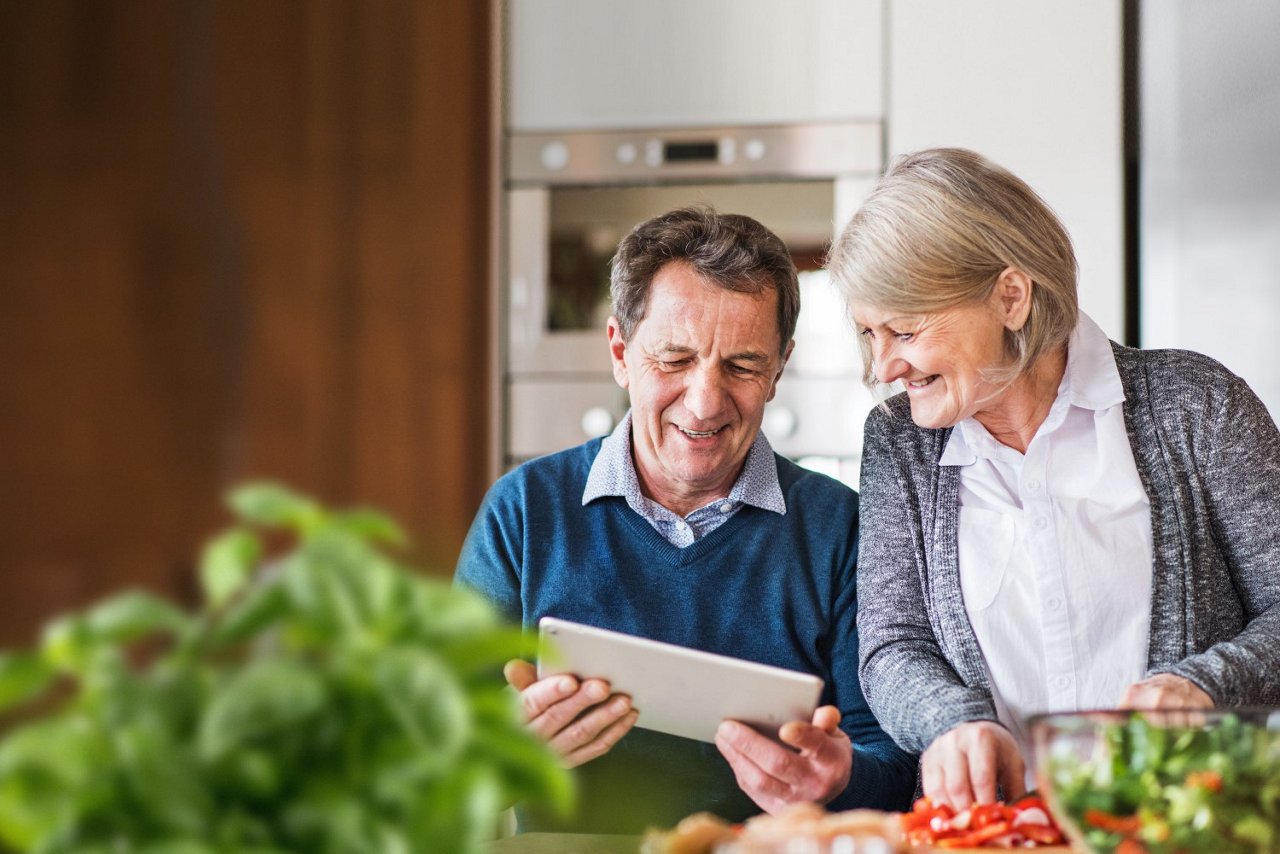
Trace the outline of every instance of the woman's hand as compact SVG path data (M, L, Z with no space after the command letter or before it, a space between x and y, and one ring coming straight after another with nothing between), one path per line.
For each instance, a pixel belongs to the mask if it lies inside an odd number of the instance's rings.
M996 801L998 785L1006 801L1013 801L1025 794L1025 764L1015 741L1007 729L991 721L975 721L958 725L937 738L925 751L921 759L921 771L924 794L936 804L947 804L957 811L965 809L976 803L992 803Z
M1213 708L1215 704L1209 695L1189 680L1169 673L1160 673L1149 677L1129 687L1120 702L1120 708L1163 709L1204 709Z

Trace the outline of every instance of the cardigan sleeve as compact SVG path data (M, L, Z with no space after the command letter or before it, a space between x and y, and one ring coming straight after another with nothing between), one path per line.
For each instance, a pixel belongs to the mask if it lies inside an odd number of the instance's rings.
M1224 555L1246 625L1235 637L1220 642L1163 670L1188 678L1204 689L1221 706L1280 704L1280 572L1280 529L1275 518L1280 502L1280 433L1264 405L1242 379L1232 376L1214 418L1207 422L1205 435L1194 438L1208 447L1201 473L1205 489L1208 520L1192 519L1193 526L1208 525L1207 533ZM1206 613L1222 613L1221 604L1207 603Z
M889 441L895 420L905 416L901 411L892 415L878 408L867 418L861 476L858 621L860 641L860 675L868 703L886 731L905 749L920 753L937 737L960 723L978 720L997 721L996 709L986 688L966 685L945 657L928 615L923 579L929 578L916 474L920 474L901 446Z
M828 804L828 809L872 808L897 811L909 810L916 790L917 757L902 750L883 729L869 709L860 684L858 655L859 637L856 624L857 594L856 564L858 524L855 512L847 543L840 555L840 567L834 579L832 627L833 642L830 653L831 699L842 713L840 727L853 744L853 765L849 784L844 791Z

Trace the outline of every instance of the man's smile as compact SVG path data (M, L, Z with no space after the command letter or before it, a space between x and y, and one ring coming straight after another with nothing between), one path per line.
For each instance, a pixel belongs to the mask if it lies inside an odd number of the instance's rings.
M694 438L705 438L716 434L722 430L723 426L712 430L704 431L696 431L687 429L677 425L678 430L688 436Z

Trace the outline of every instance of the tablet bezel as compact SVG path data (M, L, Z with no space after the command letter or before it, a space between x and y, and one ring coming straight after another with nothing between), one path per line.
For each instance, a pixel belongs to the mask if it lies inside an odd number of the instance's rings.
M741 721L774 738L780 726L790 720L810 721L821 695L824 680L814 675L681 646L552 617L543 617L539 622L538 678L567 673L580 679L599 678L609 681L613 692L628 694L640 714L635 726L711 743L722 719Z

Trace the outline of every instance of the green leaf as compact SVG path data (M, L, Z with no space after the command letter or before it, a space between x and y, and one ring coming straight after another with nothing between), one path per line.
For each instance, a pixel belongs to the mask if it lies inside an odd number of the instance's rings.
M470 764L458 769L448 778L439 780L421 790L416 808L408 812L409 824L415 850L445 850L459 854L474 854L485 850L485 844L491 840L498 826L498 817L504 806L502 781L490 766Z
M495 628L503 624L489 602L470 589L450 585L433 579L415 578L415 583L409 592L410 600L407 605L413 615L413 635L420 641L434 644L445 640Z
M397 524L389 516L370 509L360 508L334 514L329 522L333 528L347 534L372 542L396 546L404 546L408 540Z
M448 768L462 752L471 734L471 719L467 695L451 669L438 657L428 650L404 647L386 651L379 659L375 668L375 682L380 695L403 733L440 767Z
M165 834L179 834L199 836L208 831L213 810L212 798L204 786L200 770L188 755L175 744L166 732L149 727L133 725L116 732L113 740L122 768L124 781L134 795L135 809L144 811Z
M52 682L56 674L55 669L49 665L43 657L30 653L0 653L0 711L14 707L44 692Z
M291 528L300 533L309 533L323 523L327 515L320 505L278 484L267 482L259 482L245 485L233 490L228 497L228 503L236 514L245 522L269 527L282 526Z
M40 646L41 655L48 664L59 671L79 674L85 669L91 640L84 617L77 614L57 618L49 622L42 632Z
M570 815L576 802L576 791L574 778L553 756L547 746L522 727L485 727L482 735L473 741L471 749L474 754L492 765L507 786L507 802L526 801L545 806L561 817Z
M91 608L85 619L85 627L91 640L96 643L120 644L158 633L170 632L179 633L189 628L191 620L183 611L164 600L151 594L140 591L128 591L111 598Z
M26 724L7 733L0 747L0 838L21 850L27 850L38 840L44 839L58 830L70 809L82 803L90 789L89 783L104 765L108 755L102 733L87 719L78 715L55 717Z
M261 544L253 534L243 529L232 529L211 540L204 549L200 566L200 577L206 601L214 608L221 607L248 582L261 557Z
M467 678L501 672L502 667L511 659L536 657L538 650L538 637L511 626L511 628L496 628L460 637L446 639L439 645L439 653L458 673Z
M260 577L251 582L243 595L233 601L218 618L211 632L210 639L215 647L243 642L263 632L286 618L290 612L290 603L277 572Z
M201 756L214 761L234 750L287 733L305 733L305 728L324 706L327 698L326 684L313 668L287 660L267 659L255 662L236 674L220 690L201 721L198 738Z

